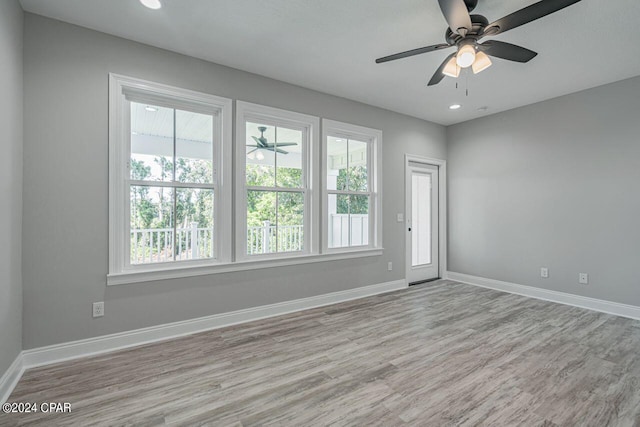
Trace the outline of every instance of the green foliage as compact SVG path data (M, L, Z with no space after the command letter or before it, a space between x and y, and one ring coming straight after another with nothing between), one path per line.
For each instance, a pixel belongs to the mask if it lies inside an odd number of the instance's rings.
M133 229L160 228L172 228L174 217L177 221L176 226L180 228L188 227L191 222L197 222L200 228L211 228L213 204L213 194L212 190L196 189L177 189L175 196L175 214L173 210L174 196L172 189L161 187L154 187L151 181L149 186L132 186L131 191L131 221ZM176 177L179 182L205 183L210 182L212 174L211 162L200 160L191 160L179 159L176 163ZM146 166L145 162L131 159L131 178L135 180L149 180L151 175L151 166ZM155 157L154 161L160 168L160 180L165 181L171 180L173 173L173 164L167 157Z
M336 188L340 190L361 191L367 191L367 186L368 178L366 166L354 166L347 169L340 169L337 178L337 184ZM368 196L337 196L337 214L368 214L369 206Z
M213 228L212 215L214 204L214 197L213 190L193 188L183 188L175 189L153 186L151 166L146 165L143 161L131 159L131 178L135 180L148 181L149 186L131 186L131 229L169 229L173 228L175 220L177 228L190 228L192 222L198 222L198 228ZM209 161L179 158L176 163L175 170L177 181L188 183L206 183L211 182L212 172L212 165ZM159 166L160 172L159 178L163 181L172 181L174 170L173 162L168 157L157 157L152 161ZM161 251L166 252L164 234L152 234L152 249L155 256L159 245ZM186 250L187 246L187 234L182 232L182 242L176 242L174 250L177 254L180 247ZM149 255L149 247L142 248L145 257ZM142 235L137 238L146 238ZM132 255L134 249L132 244Z
M257 191L247 191L247 223L249 227L263 226L263 221L269 221L273 224L288 225L301 225L303 221L303 206L304 202L302 194L289 192ZM254 186L273 187L276 179L273 166L251 164L247 164L246 173L247 185ZM279 167L277 171L278 187L287 188L302 188L302 173L301 169ZM278 218L276 218L276 203L277 205Z
M132 186L131 191L131 216L132 228L149 228L153 220L157 215L157 211L156 207L151 201L149 195L149 188L141 186ZM131 159L131 178L135 180L145 180L151 173L151 167L145 166L143 162Z

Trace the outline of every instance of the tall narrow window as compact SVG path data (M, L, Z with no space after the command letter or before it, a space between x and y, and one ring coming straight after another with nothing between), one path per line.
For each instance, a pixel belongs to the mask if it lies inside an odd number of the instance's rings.
M134 265L214 258L214 203L216 190L214 164L213 135L214 115L136 102L131 102L131 135L129 171L130 219L130 264Z
M377 174L379 170L376 162L379 158L378 152L381 142L381 133L375 130L337 122L327 120L323 122L324 142L324 173L325 213L324 217L326 249L329 250L342 248L379 247L379 206L380 200L377 188Z
M112 76L112 102L116 102L111 117L110 157L111 205L111 245L110 274L116 274L131 271L166 269L172 266L211 263L219 259L225 259L223 240L230 246L230 236L222 231L223 222L228 222L218 205L228 198L229 191L221 189L221 159L223 155L222 111L230 106L230 100L116 76Z
M312 192L311 160L313 148L311 143L317 119L296 113L245 103L239 102L237 112L237 162L239 187L237 217L241 224L236 223L237 231L238 258L254 258L262 256L282 256L316 252L312 247L311 224L314 218L312 210L313 201Z

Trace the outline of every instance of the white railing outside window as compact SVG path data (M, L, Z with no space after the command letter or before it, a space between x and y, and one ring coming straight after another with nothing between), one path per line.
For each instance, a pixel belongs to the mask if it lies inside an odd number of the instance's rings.
M248 227L247 234L247 251L249 255L280 252L289 252L302 251L304 248L304 225L295 225L281 226L271 225L270 221L264 221L262 226ZM276 249L276 242L280 246Z
M175 261L205 259L213 257L213 228L199 228L197 222L192 222L188 228L175 228L176 238L174 238L174 228L142 229L131 229L131 264L148 264Z
M328 235L330 248L331 247L365 246L369 244L369 215L365 214L330 214L328 219L329 231Z
M304 237L303 233L304 229L303 225L279 226L271 225L270 221L264 221L262 226L248 227L247 240L248 255L272 253L276 253L276 241L280 242L278 252L291 252L303 250ZM366 246L369 242L369 215L363 214L331 214L329 221L331 233L329 237L333 247Z

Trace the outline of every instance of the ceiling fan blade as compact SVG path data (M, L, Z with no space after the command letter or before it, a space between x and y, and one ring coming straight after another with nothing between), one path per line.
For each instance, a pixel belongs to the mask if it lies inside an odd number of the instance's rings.
M454 52L445 59L444 61L436 71L432 77L428 84L428 86L432 86L437 84L441 82L443 80L445 76L443 73L443 71L446 65L456 54L456 52Z
M495 40L490 40L478 45L478 49L490 56L512 61L523 63L528 62L536 56L537 56L537 52L532 51L523 47L508 43Z
M278 147L289 146L294 146L298 145L298 143L292 142L278 142L277 145ZM267 145L268 147L272 147L277 146L273 143L268 143Z
M472 28L472 23L466 4L464 0L439 0L439 4L442 12L451 30L455 33L459 34L464 37L468 31Z
M447 44L436 44L438 45L433 45L415 49L399 53L376 59L375 63L382 63L395 60L417 55L430 52L447 48L452 47L451 45Z
M543 0L519 10L492 23L487 26L484 33L487 35L493 35L500 34L548 15L581 1L582 0Z
M258 150L259 148L260 147L256 147L246 153L247 155L252 153Z
M269 148L270 151L274 151L281 154L290 154L287 151L279 149L275 149L275 151L273 148Z
M264 147L264 145L260 140L260 139L254 136L251 137L255 140L255 141L259 147Z

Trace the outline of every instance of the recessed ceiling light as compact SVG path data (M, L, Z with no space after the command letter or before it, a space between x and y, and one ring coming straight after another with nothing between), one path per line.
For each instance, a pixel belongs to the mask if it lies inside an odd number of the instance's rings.
M157 108L150 106L146 106L145 109L146 111L153 112L157 112L158 110Z
M155 10L160 9L162 6L160 0L140 0L141 3L148 8Z
M456 110L461 108L461 105L459 104L452 104L454 105L450 105L449 108L451 110Z

